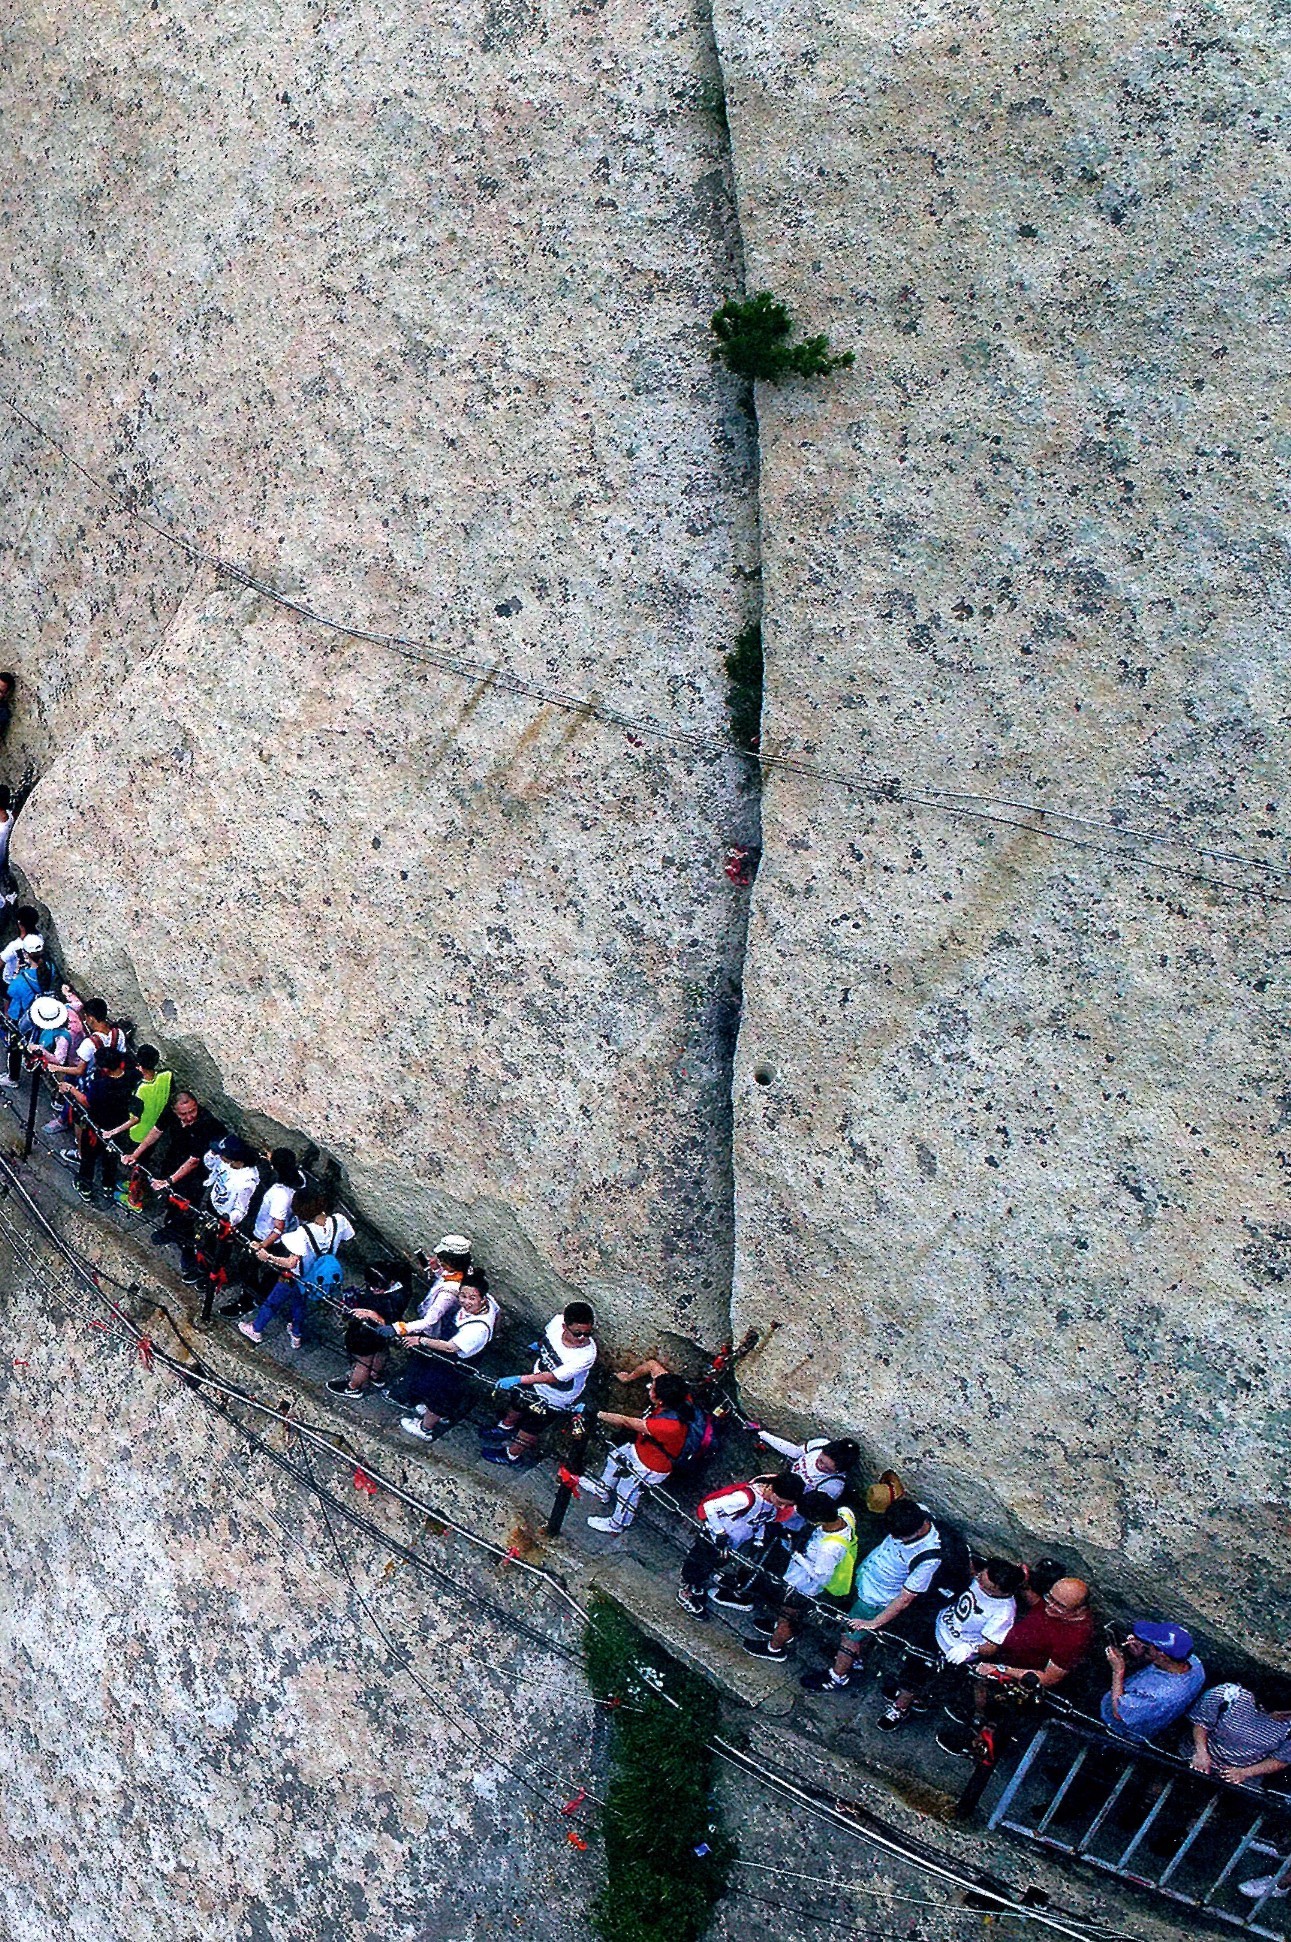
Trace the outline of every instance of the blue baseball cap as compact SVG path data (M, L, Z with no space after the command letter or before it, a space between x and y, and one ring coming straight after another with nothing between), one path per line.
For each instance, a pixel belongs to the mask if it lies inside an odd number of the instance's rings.
M1137 1620L1132 1627L1132 1634L1136 1639L1159 1650L1168 1657L1183 1660L1191 1656L1195 1644L1190 1633L1183 1627L1166 1622Z

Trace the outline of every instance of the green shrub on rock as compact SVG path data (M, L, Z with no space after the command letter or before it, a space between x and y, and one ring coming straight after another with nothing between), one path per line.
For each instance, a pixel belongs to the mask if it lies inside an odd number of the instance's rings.
M820 334L792 342L793 321L785 305L766 291L747 299L729 299L711 316L710 327L718 341L713 355L739 377L776 383L787 377L817 377L854 363L853 352L830 353L828 335Z
M598 1698L615 1702L611 1773L601 1817L607 1879L591 1910L593 1925L602 1942L699 1942L711 1923L716 1906L726 1891L735 1846L724 1834L712 1795L715 1759L709 1748L718 1726L718 1702L713 1687L654 1647L617 1605L598 1598L586 1628L584 1646L589 1683Z

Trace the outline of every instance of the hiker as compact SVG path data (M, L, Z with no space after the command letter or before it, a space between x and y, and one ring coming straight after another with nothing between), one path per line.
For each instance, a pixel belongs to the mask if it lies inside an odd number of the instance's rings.
M526 1464L536 1461L539 1431L548 1414L566 1415L577 1407L597 1357L593 1310L586 1302L574 1301L549 1322L537 1347L537 1359L530 1373L502 1378L494 1387L508 1397L508 1406L495 1429L482 1432L483 1460L497 1464Z
M112 1142L128 1128L133 1088L123 1053L113 1048L100 1054L82 1089L67 1087L68 1095L83 1109L84 1115L77 1128L79 1165L75 1187L83 1200L92 1201L95 1170L101 1168L103 1188L109 1196L115 1191L120 1154Z
M327 1380L327 1389L354 1402L372 1393L385 1393L384 1372L388 1354L385 1331L398 1315L407 1301L408 1285L403 1268L398 1263L370 1264L364 1270L364 1294L344 1297L349 1313L343 1344L352 1361L348 1374Z
M468 1236L450 1233L439 1240L429 1258L421 1257L431 1278L428 1290L418 1307L414 1320L440 1320L457 1294L472 1263L472 1245Z
M1109 1643L1105 1654L1111 1669L1111 1690L1101 1698L1100 1713L1106 1725L1137 1740L1150 1741L1181 1719L1205 1688L1205 1667L1194 1651L1192 1635L1183 1627L1167 1622L1136 1620L1121 1647Z
M858 1552L855 1512L819 1489L805 1492L797 1511L809 1533L804 1549L791 1555L785 1565L783 1587L774 1587L767 1614L753 1617L754 1628L768 1636L743 1640L744 1650L754 1657L783 1661L812 1600L819 1600L842 1611L851 1597Z
M326 1291L329 1281L334 1287L340 1278L339 1265L331 1272L322 1263L335 1262L340 1247L353 1238L356 1230L343 1214L329 1214L322 1196L309 1188L296 1194L292 1209L294 1224L283 1236L275 1253L257 1245L252 1250L256 1258L281 1270L278 1278L251 1320L238 1323L239 1331L257 1344L274 1316L285 1310L288 1317L288 1340L293 1351L302 1348L306 1308L312 1295Z
M185 1089L175 1093L150 1132L135 1147L135 1161L141 1166L142 1178L154 1193L168 1196L162 1223L150 1234L154 1245L191 1245L197 1199L204 1167L204 1156L225 1137L225 1127ZM176 1206L172 1197L179 1197L190 1205ZM145 1156L151 1156L151 1164L143 1166Z
M6 902L16 894L14 883L9 867L9 852L14 823L14 813L12 805L12 791L8 786L0 785L0 893ZM3 728L0 728L0 740L3 736Z
M748 1564L724 1574L712 1594L713 1602L725 1609L750 1613L756 1608L758 1587L772 1578L782 1577L794 1549L809 1541L809 1528L799 1511L791 1508L755 1538ZM850 1439L832 1441L821 1436L801 1445L758 1428L758 1440L790 1461L789 1471L800 1478L806 1491L819 1491L837 1502L846 1490L848 1475L859 1459L859 1446Z
M421 1314L407 1322L394 1322L394 1334L416 1341L416 1350L392 1399L411 1410L401 1418L401 1428L408 1434L433 1443L466 1412L469 1381L465 1366L476 1359L492 1340L499 1322L499 1307L490 1295L486 1275L472 1267L458 1276L441 1275L436 1281L441 1291L427 1299Z
M787 1471L721 1487L702 1498L694 1513L700 1529L683 1563L676 1602L694 1618L708 1620L708 1592L731 1553L747 1545L761 1527L774 1521L783 1511L799 1507L805 1494L801 1480Z
M117 1196L118 1204L135 1213L143 1210L144 1173L138 1162L139 1149L158 1123L170 1099L173 1076L171 1072L160 1068L160 1054L156 1047L146 1043L136 1047L135 1060L138 1076L131 1105L131 1118L127 1130L126 1162L130 1179Z
M105 1050L126 1051L125 1034L121 1029L109 1024L107 1002L100 998L92 998L81 1004L79 1014L84 1031L66 1065L50 1067L51 1077L73 1083L83 1083L89 1076L99 1053ZM52 1131L61 1123L56 1116L48 1130ZM69 1017L75 1015L69 998Z
M293 1149L284 1146L272 1149L267 1154L269 1180L250 1202L254 1214L250 1241L270 1251L274 1248L286 1230L296 1194L306 1186L306 1180ZM217 1310L223 1316L241 1316L257 1307L277 1277L272 1269L259 1262L248 1248L241 1250L236 1265L236 1277L242 1285ZM265 1169L262 1165L260 1173L263 1182Z
M856 1574L856 1595L832 1665L802 1676L799 1683L809 1692L839 1691L850 1684L852 1669L870 1634L885 1629L901 1618L932 1585L942 1560L940 1535L928 1511L912 1498L902 1496L892 1503L882 1516L887 1536L863 1558Z
M876 1723L880 1730L890 1733L901 1729L916 1711L928 1710L928 1693L946 1667L966 1667L975 1662L984 1644L999 1645L1011 1631L1017 1616L1017 1597L1026 1582L1022 1566L1000 1558L990 1558L974 1575L967 1588L936 1615L933 1630L934 1655L906 1654L889 1689L885 1689L889 1704Z
M0 1082L5 1089L15 1089L20 1082L24 1039L31 1005L39 996L53 996L56 979L55 969L45 956L43 939L39 934L31 933L21 938L19 954L14 972L8 983L5 1015L9 1027L7 1069Z
M7 737L11 724L15 700L17 681L16 675L9 671L2 671L0 675L0 744Z
M684 1461L697 1413L682 1377L665 1372L651 1378L647 1407L640 1417L605 1411L598 1412L598 1420L608 1428L625 1431L629 1440L612 1447L600 1481L585 1475L579 1479L579 1488L612 1506L609 1516L589 1516L588 1527L604 1534L616 1534L628 1529L635 1519L642 1491L662 1485L678 1462Z
M1193 1728L1193 1751L1190 1764L1197 1772L1213 1774L1233 1785L1270 1777L1291 1767L1291 1711L1273 1711L1262 1708L1248 1689L1234 1682L1213 1686L1196 1702L1187 1716Z
M227 1135L202 1156L207 1172L201 1205L220 1225L215 1232L203 1234L199 1262L196 1221L181 1246L181 1280L188 1285L201 1285L214 1277L220 1277L230 1250L232 1236L221 1229L236 1230L246 1218L260 1178L255 1149L237 1135Z
M19 905L13 914L17 929L16 934L0 951L0 978L7 987L18 968L21 957L24 938L33 934L40 935L40 920L37 908L29 905Z
M1017 1689L1025 1683L1035 1689L1051 1689L1062 1683L1087 1658L1095 1632L1088 1583L1073 1576L1051 1575L1062 1567L1054 1565L1039 1574L1033 1566L1018 1604L1024 1608L999 1646L985 1640L979 1648L970 1695L952 1699L945 1707L950 1723L939 1730L935 1738L944 1751L962 1755L971 1752L975 1728L987 1719L997 1716L1006 1694L1000 1688Z

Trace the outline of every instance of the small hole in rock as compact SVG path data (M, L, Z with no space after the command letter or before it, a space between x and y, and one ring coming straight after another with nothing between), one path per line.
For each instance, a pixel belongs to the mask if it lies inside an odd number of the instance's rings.
M754 1068L753 1074L754 1082L761 1086L769 1086L775 1078L775 1074L772 1068L766 1065L759 1065Z

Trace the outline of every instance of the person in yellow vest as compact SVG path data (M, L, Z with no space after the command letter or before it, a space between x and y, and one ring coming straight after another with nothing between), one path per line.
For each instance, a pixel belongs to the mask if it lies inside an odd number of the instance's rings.
M811 1599L835 1602L841 1611L850 1600L857 1561L858 1541L855 1514L822 1491L809 1491L799 1505L800 1516L812 1529L805 1547L791 1557L785 1569L782 1586L766 1587L771 1610L751 1621L759 1632L769 1635L743 1640L744 1650L754 1657L783 1662Z

